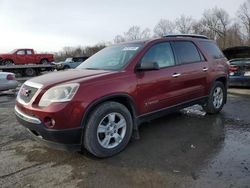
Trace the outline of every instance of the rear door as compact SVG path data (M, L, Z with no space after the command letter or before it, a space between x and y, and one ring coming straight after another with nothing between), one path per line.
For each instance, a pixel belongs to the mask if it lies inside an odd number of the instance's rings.
M176 56L178 67L178 78L176 78L180 84L180 88L178 92L179 97L180 101L178 102L183 102L188 101L202 97L206 95L207 78L207 74L209 67L208 68L208 63L205 59L204 57L195 44L191 41L174 41L176 42L172 42L173 49Z
M26 63L33 64L35 64L36 61L35 56L32 51L33 50L26 50Z

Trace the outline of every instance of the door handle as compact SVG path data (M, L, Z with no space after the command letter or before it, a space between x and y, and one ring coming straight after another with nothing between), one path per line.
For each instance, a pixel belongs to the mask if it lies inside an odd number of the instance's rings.
M203 67L202 71L203 70L205 72L209 69L207 67Z
M175 73L171 76L174 78L178 77L182 74L178 73Z

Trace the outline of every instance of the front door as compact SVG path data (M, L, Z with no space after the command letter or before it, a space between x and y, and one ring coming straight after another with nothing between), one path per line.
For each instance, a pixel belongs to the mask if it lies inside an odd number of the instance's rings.
M26 55L25 50L18 50L16 53L15 58L16 56L15 61L15 63L18 64L25 64L26 62Z
M165 107L170 106L175 103L179 100L178 92L181 87L181 80L176 77L178 70L178 66L176 66L175 59L171 46L169 42L163 42L154 45L145 53L140 62L158 62L160 69L158 70L137 72L137 91L138 101L140 101L139 108L140 113L142 114L154 111Z

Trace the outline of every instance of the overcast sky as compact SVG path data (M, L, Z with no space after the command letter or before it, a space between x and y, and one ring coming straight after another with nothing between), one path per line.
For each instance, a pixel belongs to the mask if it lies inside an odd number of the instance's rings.
M157 22L162 18L173 20L183 14L194 18L199 19L205 9L212 8L216 6L225 9L233 18L240 5L244 0L170 0L81 0L0 0L0 52L5 52L15 48L33 48L39 51L59 51L65 46L78 46L93 45L100 42L112 41L117 34L123 34L130 26L137 25L143 28L147 27L153 29Z

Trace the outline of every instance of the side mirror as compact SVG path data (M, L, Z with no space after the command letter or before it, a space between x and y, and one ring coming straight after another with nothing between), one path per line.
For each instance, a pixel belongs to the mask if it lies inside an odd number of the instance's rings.
M148 70L159 70L160 68L158 63L156 62L148 62L144 61L146 62L142 62L138 65L137 70L141 71Z

